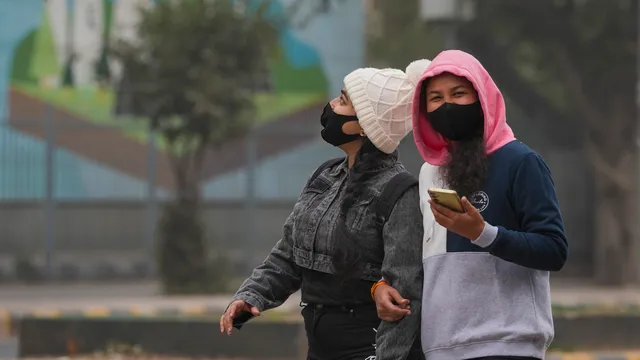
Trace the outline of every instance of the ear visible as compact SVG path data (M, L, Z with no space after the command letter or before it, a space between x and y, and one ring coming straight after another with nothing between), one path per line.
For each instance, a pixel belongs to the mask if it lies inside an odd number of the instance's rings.
M366 133L365 133L363 128L361 127L359 123L358 122L358 126L360 129L359 135L364 138L368 137L367 136Z

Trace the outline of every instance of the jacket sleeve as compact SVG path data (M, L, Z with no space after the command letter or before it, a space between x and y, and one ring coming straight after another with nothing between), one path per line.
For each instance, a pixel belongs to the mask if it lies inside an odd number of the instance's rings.
M234 296L232 300L244 300L247 304L257 307L260 312L281 306L292 294L300 289L302 281L301 270L293 260L293 244L292 231L298 203L296 203L292 212L285 221L282 238L278 241L265 260L261 265L254 269L250 277L245 280ZM238 329L254 316L250 313L244 313L234 319L233 326ZM307 180L301 192L303 194L314 177L313 173ZM321 168L316 168L314 173Z
M559 205L554 185L549 168L538 154L532 153L524 158L517 169L510 195L516 217L519 223L520 231L510 230L500 226L485 225L485 229L475 243L488 249L490 253L505 260L528 268L549 271L558 271L563 267L566 261L568 252L568 246Z
M398 322L390 322L382 321L377 333L376 348L376 360L398 360L405 359L409 354L420 331L421 315L421 303L423 283L422 253L423 227L418 188L416 186L406 191L397 202L383 230L384 249L385 253L382 268L383 278L405 298L410 300L411 314Z
M261 311L271 309L281 305L295 292L301 288L301 277L300 270L293 260L292 251L293 246L292 233L292 226L295 208L285 222L283 229L283 235L262 264L253 270L251 276L244 281L234 296L232 300L243 300L248 304L256 307ZM254 317L249 313L244 313L234 320L234 327L240 329L242 325Z

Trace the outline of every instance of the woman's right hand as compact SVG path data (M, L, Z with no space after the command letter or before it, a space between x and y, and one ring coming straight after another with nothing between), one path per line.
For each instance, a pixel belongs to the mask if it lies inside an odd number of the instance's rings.
M411 313L408 299L404 299L396 289L386 284L382 284L377 286L374 292L374 301L375 299L378 317L382 320L390 322L394 322L400 320Z
M243 312L250 312L254 316L260 316L260 311L254 306L249 305L245 301L241 300L235 300L230 304L225 312L221 317L220 322L220 329L221 333L225 332L229 335L231 335L233 327L233 320Z

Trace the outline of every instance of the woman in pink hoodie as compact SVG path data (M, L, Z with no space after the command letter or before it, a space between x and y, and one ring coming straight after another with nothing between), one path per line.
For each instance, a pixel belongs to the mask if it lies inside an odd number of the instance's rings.
M418 80L413 105L413 126L415 142L425 162L419 175L419 190L424 230L422 265L424 271L423 294L421 301L421 329L414 325L413 332L421 331L422 349L429 360L494 359L543 359L554 335L550 297L549 274L562 268L567 258L568 247L558 201L550 171L541 156L516 139L506 121L505 101L492 78L476 58L462 51L450 50L439 54ZM381 319L400 325L408 315L407 303L391 284L376 284L373 292ZM463 212L456 212L433 202L426 191L433 187L455 189L462 198ZM378 335L378 360L399 359L394 332Z

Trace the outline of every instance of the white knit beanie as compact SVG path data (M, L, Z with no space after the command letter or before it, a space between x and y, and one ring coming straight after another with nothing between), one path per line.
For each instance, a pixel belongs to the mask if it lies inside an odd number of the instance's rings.
M417 82L414 78L418 72L422 74L429 64L430 60L418 60L409 65L407 72L410 76L398 69L389 69L363 68L353 71L344 78L346 91L354 107L359 123L368 139L380 150L388 154L393 153L398 147L400 142L412 129L412 101Z

